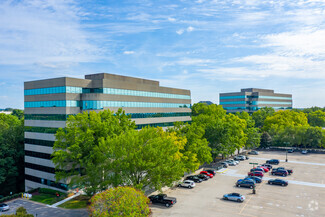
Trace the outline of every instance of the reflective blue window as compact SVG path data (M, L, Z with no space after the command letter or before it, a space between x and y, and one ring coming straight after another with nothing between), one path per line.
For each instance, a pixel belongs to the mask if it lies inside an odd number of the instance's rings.
M243 101L230 101L228 102L220 102L220 105L233 104L244 104L247 102Z
M154 92L142 91L132 90L122 89L110 88L96 89L92 89L84 88L83 91L83 93L100 93L116 95L122 95L137 96L150 97L167 98L186 99L191 99L191 96L187 95L174 94L164 93Z
M220 99L240 99L238 98L243 99L247 97L244 95L240 95L238 96L220 96Z
M192 106L189 104L167 103L161 103L141 102L134 102L114 101L82 101L82 108L85 109L102 109L105 107L146 107L165 108L178 108L180 107L185 108L189 108Z
M229 110L244 110L247 108L245 107L223 107L224 109Z
M24 94L27 95L35 95L48 94L65 93L82 93L82 88L80 87L60 86L62 87L52 87L46 88L30 89L24 90Z
M26 102L24 103L25 107L25 108L36 107L79 107L79 101L73 101L71 100L63 101L57 100L59 101L40 101Z
M261 98L270 99L281 99L288 100L292 100L292 97L282 97L276 96L278 97L274 96L260 96L262 95L258 96L258 98L263 99Z
M292 104L292 102L281 102L267 101L252 101L252 105L256 105L267 104L281 104L279 105L283 104L288 105Z

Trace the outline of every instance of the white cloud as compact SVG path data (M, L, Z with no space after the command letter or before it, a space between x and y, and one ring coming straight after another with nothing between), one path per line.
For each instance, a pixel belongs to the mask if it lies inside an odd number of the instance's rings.
M185 29L187 30L181 29L177 30L176 32L178 35L182 35L186 30L186 32L190 32L194 31L194 27L190 26Z
M187 32L191 32L195 29L191 26L190 26L187 28Z
M168 21L173 22L177 21L176 20L175 18L169 17L168 16Z
M73 1L55 0L57 1L44 1L32 0L30 1L2 1L0 4L0 64L18 65L23 64L39 64L37 63L52 64L67 62L77 63L80 62L89 62L96 61L100 57L100 52L97 47L89 42L91 37L89 34L82 30L80 23L82 13L79 8L74 5Z
M184 33L184 29L180 29L175 32L179 35L182 35Z
M136 52L132 51L124 51L123 53L127 55L134 54Z

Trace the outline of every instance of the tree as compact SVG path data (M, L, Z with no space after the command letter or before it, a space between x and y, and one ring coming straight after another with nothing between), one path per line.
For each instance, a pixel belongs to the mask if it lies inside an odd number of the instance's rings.
M124 112L120 108L115 114L108 110L97 113L93 111L80 113L75 116L68 116L67 125L65 129L59 129L56 134L56 140L53 149L54 149L52 161L55 163L57 171L56 172L56 177L57 181L62 179L67 180L69 177L70 185L83 185L88 186L86 190L88 194L92 194L103 188L106 188L110 183L110 172L105 170L112 161L107 157L107 153L103 152L108 148L101 145L103 142L128 131L134 130L135 125Z
M245 147L249 149L256 148L260 146L261 138L261 134L258 128L253 127L251 128L247 128L245 131L245 132L247 136L247 140L245 146Z
M267 132L263 132L262 136L261 137L261 143L260 147L267 148L265 147L270 147L270 146L272 142L272 138Z
M14 109L11 114L11 115L15 116L19 119L25 118L24 117L24 111L19 109Z
M211 149L208 142L204 137L205 133L203 126L199 126L196 122L192 122L192 124L185 124L181 122L175 123L174 128L169 128L168 131L171 132L176 132L176 135L180 137L186 138L186 143L184 147L181 151L183 155L182 159L185 165L187 172L198 170L199 166L205 163L210 163L212 160Z
M0 195L9 195L10 192L20 192L24 190L24 122L16 117L12 115L0 114Z
M252 117L255 122L255 127L262 128L264 124L265 119L268 117L273 115L275 111L273 108L269 107L266 107L262 108L252 114Z
M238 112L237 111L236 116L246 121L247 125L246 129L244 131L245 135L246 133L247 138L245 146L247 148L257 148L260 144L261 134L259 128L255 128L255 122L252 117L245 111L240 113Z
M317 127L315 126L321 127L325 127L325 112L320 110L318 110L313 112L312 112L308 114L308 123L312 126Z
M270 116L265 119L264 123L263 130L269 132L269 134L273 136L274 135L280 130L290 126L309 126L307 117L305 113L297 112L286 110L282 110L275 112L273 116Z
M214 158L220 154L224 156L228 156L232 154L237 150L245 146L245 144L247 137L244 131L246 128L246 121L232 114L227 114L225 110L220 105L218 106L214 104L210 105L202 104L194 104L193 114L196 115L192 117L192 123L196 123L198 126L202 126L205 131L205 137L209 143L211 150L213 158Z
M91 213L91 216L95 217L118 216L128 217L129 216L149 216L151 212L149 208L149 199L140 191L130 187L118 187L116 188L112 188L102 192L95 195L91 198L91 204L89 208Z
M158 190L165 186L172 186L173 182L178 180L184 175L185 169L183 161L183 154L179 151L183 150L186 142L186 138L177 137L175 132L165 132L160 128L147 127L139 131L128 131L123 134L117 135L109 140L102 139L99 146L108 147L103 153L108 153L107 158L111 160L110 168L108 169L112 171L112 182L114 186L123 185L131 185L138 189L146 189L148 188Z

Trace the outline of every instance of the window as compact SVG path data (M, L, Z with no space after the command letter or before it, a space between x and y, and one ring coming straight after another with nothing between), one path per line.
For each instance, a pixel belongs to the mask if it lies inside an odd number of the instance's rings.
M28 89L24 90L24 95L36 95L49 94L66 93L82 93L82 87L75 87L65 86L62 86L58 87L52 87L44 88L32 89Z

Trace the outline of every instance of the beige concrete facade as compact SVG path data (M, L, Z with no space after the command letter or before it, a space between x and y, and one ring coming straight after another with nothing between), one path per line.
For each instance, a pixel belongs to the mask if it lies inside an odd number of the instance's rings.
M128 114L139 114L132 119L140 127L147 125L161 126L165 129L176 121L180 121L187 122L191 121L190 113L191 95L190 90L187 90L160 86L159 82L151 80L103 73L98 74L86 75L84 79L66 77L24 82L24 89L27 91L24 97L25 103L25 114L27 115L25 119L25 126L30 128L25 128L25 149L29 154L33 153L33 156L25 156L25 162L31 164L43 166L41 171L34 168L25 167L26 174L34 180L26 179L25 182L26 190L38 187L47 187L57 189L52 186L48 186L39 182L40 179L44 180L55 181L54 177L54 173L44 172L56 167L48 157L53 151L51 145L55 138L54 133L44 133L55 128L64 128L66 125L66 119L68 115L74 115L83 112L95 111L98 112L108 108L115 113L120 107L110 107L98 108L92 107L82 102L101 102L141 102L141 105L154 105L157 107L127 107L135 105L122 106L122 109ZM113 94L107 94L102 88L111 88L109 90L128 90L127 93L132 92L133 95ZM44 94L40 91L44 88L50 88L52 93ZM67 91L71 87L76 87L78 93L74 93ZM57 88L66 87L64 92L55 92ZM152 93L159 93L163 97L158 97L158 94L153 95ZM150 93L146 97L143 91ZM65 102L66 106L62 106L61 102ZM168 107L164 104L173 105Z

